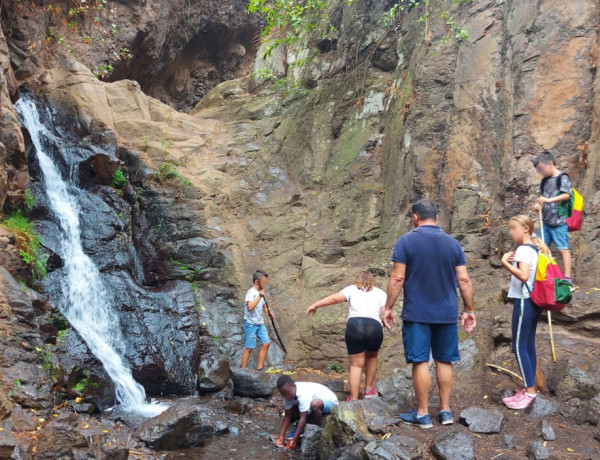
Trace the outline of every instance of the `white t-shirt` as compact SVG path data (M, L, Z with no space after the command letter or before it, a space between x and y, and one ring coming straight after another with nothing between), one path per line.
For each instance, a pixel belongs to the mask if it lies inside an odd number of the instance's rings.
M287 411L297 404L300 412L308 412L310 409L311 400L319 399L325 402L329 401L336 405L338 404L337 396L328 388L322 384L311 382L296 382L296 399L289 401L284 399L284 406Z
M513 265L517 268L519 262L527 263L529 266L529 276L527 284L532 291L534 283L537 268L538 256L538 252L531 247L532 246L522 245L517 248L515 253ZM530 296L529 292L523 282L512 274L510 287L508 293L508 297L514 299L529 298Z
M264 298L261 298L256 307L251 311L248 308L248 302L253 301L259 296L260 292L252 286L247 292L245 297L244 308L244 320L249 324L255 325L259 325L264 323L264 319L262 313L263 307L265 304Z
M367 291L360 289L355 285L350 285L341 290L342 293L350 304L348 318L361 317L371 318L376 320L381 324L381 310L385 305L387 298L386 294L381 288L374 287L369 291Z

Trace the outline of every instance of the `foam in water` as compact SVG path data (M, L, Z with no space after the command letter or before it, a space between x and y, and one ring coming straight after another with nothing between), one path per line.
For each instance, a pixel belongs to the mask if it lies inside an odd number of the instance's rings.
M169 407L163 404L147 403L144 388L134 380L130 369L116 350L123 348L124 343L119 324L119 318L110 303L98 268L88 255L84 253L81 241L79 215L79 208L74 195L70 191L71 186L64 181L58 168L46 153L44 146L46 142L61 143L43 124L34 100L29 95L24 95L14 104L23 124L29 132L36 151L43 178L43 185L49 199L51 210L58 221L61 231L59 236L64 264L63 300L59 308L64 315L84 340L93 354L100 360L115 385L117 399L124 411L134 411L146 416L157 415Z

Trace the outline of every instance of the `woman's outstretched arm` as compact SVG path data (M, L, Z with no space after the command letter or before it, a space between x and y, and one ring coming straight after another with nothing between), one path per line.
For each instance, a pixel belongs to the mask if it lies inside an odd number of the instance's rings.
M323 307L343 303L347 301L345 295L340 292L330 295L319 300L314 303L307 309L306 314L307 318L312 312L313 315L316 314L317 309Z

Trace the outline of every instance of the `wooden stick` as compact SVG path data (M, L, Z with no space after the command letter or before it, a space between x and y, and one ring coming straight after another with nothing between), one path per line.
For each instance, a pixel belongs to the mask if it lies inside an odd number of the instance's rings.
M514 372L500 366L493 364L489 363L485 363L485 365L489 367L506 373L522 381L523 381L523 378Z
M541 367L540 361L538 359L536 367L536 386L537 386L539 390L543 390L545 386L545 382Z
M552 356L553 358L553 362L557 363L557 359L555 350L555 346L553 337L553 333L551 317L551 312L552 311L548 310L547 315L549 330L551 345Z

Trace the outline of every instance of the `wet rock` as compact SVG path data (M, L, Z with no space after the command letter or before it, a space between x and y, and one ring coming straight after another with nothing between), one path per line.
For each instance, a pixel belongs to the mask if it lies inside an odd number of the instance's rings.
M259 371L252 369L231 368L231 377L234 387L234 391L236 395L250 397L254 398L267 397L271 396L276 390L277 377L264 371Z
M96 406L92 403L72 403L68 405L77 413L93 414L97 410Z
M323 434L322 447L322 452L325 458L327 458L343 446L357 442L362 442L367 443L373 440L375 435L371 434L365 421L365 416L363 410L363 402L369 400L354 400L349 402L343 402L335 406L327 420Z
M368 398L361 401L362 403L362 409L366 425L371 433L385 433L388 426L398 424L401 420L399 416L399 407L391 405L379 398Z
M228 359L220 359L210 356L208 356L203 358L200 362L197 373L198 381L198 389L201 394L216 392L221 390L225 387L231 376L231 372Z
M10 424L5 423L1 423L0 426L2 429L0 432L0 458L5 459L13 458L11 456L17 444L16 440L11 432L11 428Z
M37 425L36 418L32 412L24 409L18 405L14 405L11 416L12 428L12 432L34 431Z
M550 453L548 449L540 442L536 441L537 442L532 442L528 444L527 448L527 452L528 458L536 460L546 460L550 458Z
M448 432L440 434L435 438L431 447L431 451L436 458L440 460L470 460L475 458L474 454L472 438L461 430L457 428Z
M170 450L201 445L206 438L226 433L228 429L226 421L222 415L217 415L217 409L208 405L194 396L180 400L161 414L141 424L136 431L137 437L154 450Z
M538 395L530 406L531 408L528 413L527 417L535 419L542 418L554 414L558 408L558 404L550 400Z
M411 437L397 435L393 435L385 440L372 441L363 448L369 460L409 460L422 458L423 452L423 443Z
M45 426L38 444L38 458L42 459L58 459L67 456L75 448L87 447L88 444L84 436L68 423L51 423Z
M504 420L504 416L500 411L492 409L487 409L476 407L471 407L461 411L460 416L461 422L466 424L471 432L480 433L496 433L500 432Z
M306 424L304 431L304 435L301 442L301 453L300 458L303 460L312 460L319 459L320 455L321 442L323 429L320 426L312 424Z
M0 266L0 283L1 289L14 315L16 315L28 320L32 319L34 315L34 311L32 303L26 291L11 275L6 268Z
M539 427L541 435L545 441L552 441L556 440L556 437L555 432L551 424L545 420L542 420Z
M225 400L229 400L233 398L235 394L234 392L234 388L233 381L229 379L226 384L226 385L217 395L218 399Z
M331 456L325 457L329 460L361 460L365 458L364 448L366 444L363 442L359 442L339 448L330 455Z

